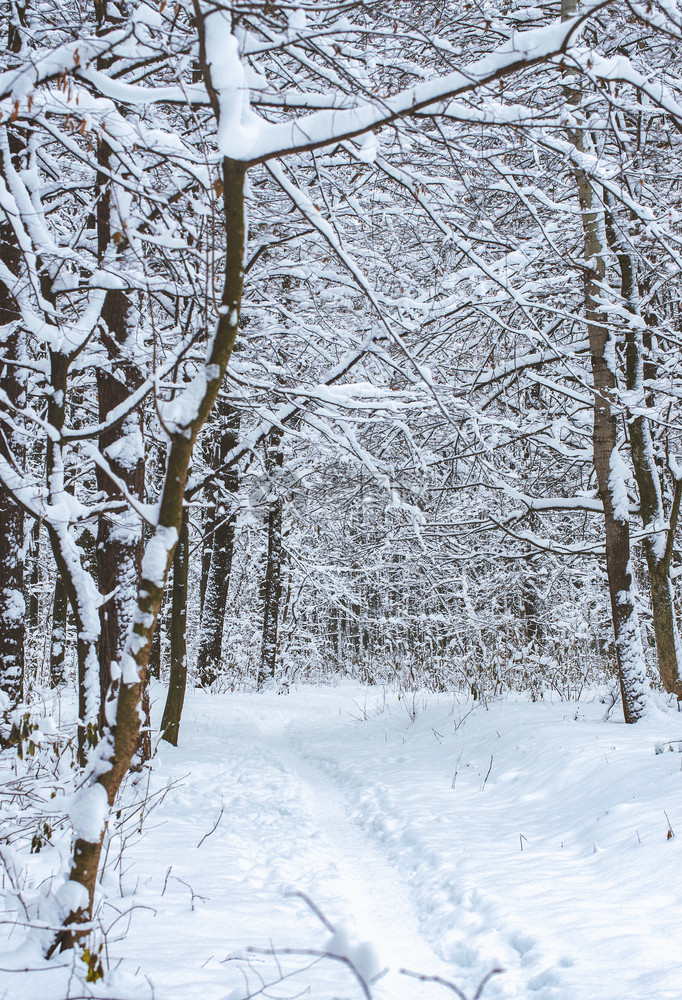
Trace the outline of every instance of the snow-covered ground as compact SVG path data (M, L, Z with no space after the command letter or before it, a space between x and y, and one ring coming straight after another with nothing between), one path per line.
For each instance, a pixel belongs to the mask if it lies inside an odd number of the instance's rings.
M314 956L329 950L353 959L366 976L389 969L370 989L375 1000L426 1000L455 994L441 983L406 976L401 969L446 979L472 998L485 974L499 968L482 993L487 1000L661 1000L682 995L682 741L682 715L660 712L633 728L621 724L617 712L606 722L600 701L529 703L521 699L472 704L452 695L398 695L345 683L337 687L302 687L285 696L262 694L188 695L179 749L161 743L151 779L152 790L174 784L125 845L121 866L110 865L104 877L100 918L106 933L104 981L88 985L68 964L44 963L33 943L16 952L24 931L3 923L8 938L0 955L0 997L45 1000L79 997L240 1000L266 986L266 997L361 998L364 990L343 962ZM57 851L31 856L28 876L37 885ZM306 896L338 931L334 937L300 894Z

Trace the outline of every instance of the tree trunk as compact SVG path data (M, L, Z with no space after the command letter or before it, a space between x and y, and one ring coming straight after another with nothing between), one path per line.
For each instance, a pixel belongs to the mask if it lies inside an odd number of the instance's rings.
M22 700L24 677L25 606L24 593L24 513L5 491L0 491L0 690L6 695L0 705L4 711L11 711ZM20 361L25 345L18 328L19 312L12 289L0 280L0 327L2 334L0 362L0 390L11 404L6 414L10 424L3 423L0 429L0 455L9 462L24 465L25 445L20 431L13 431L12 424L19 420L11 408L24 406L25 378L14 362ZM0 258L5 268L19 281L22 256L10 219L0 217ZM5 141L0 149L0 167L5 157L10 157L16 169L22 169L24 144L14 129L5 128Z
M99 653L100 713L100 731L115 721L108 711L114 705L119 664L133 616L141 562L141 519L131 510L125 509L119 513L100 516L98 528L97 561L99 589L105 599L100 608L101 633ZM142 498L144 485L144 467L140 421L137 414L132 414L120 429L101 435L100 450L108 459L109 466L133 497ZM98 379L101 421L110 410L129 395L130 389L102 372ZM98 469L98 487L113 499L120 494L107 475ZM117 460L107 449L115 441L120 448L121 460ZM142 749L142 759L149 759L150 751L147 738Z
M133 616L142 555L142 527L140 517L126 503L121 514L106 514L99 517L97 553L99 590L104 600L100 606L100 634L99 653L100 695L99 725L101 734L112 723L120 661ZM128 292L123 289L109 289L106 294L101 316L105 329L101 337L110 362L98 369L97 378L99 422L105 422L109 413L127 400L137 385L139 374L127 359L134 356L135 345L134 314ZM113 199L109 174L112 151L105 138L100 137L97 150L98 172L96 182L96 222L99 265L125 264L128 244L124 236L128 220L124 218L126 199ZM107 461L113 475L132 499L142 500L144 493L144 454L142 414L133 410L120 425L99 435L99 450ZM98 465L96 472L98 489L111 499L121 498L121 492L114 478ZM143 762L151 757L151 742L148 695L145 691L143 698L145 720L139 750ZM109 8L104 0L94 0L98 34L111 29ZM103 72L112 65L111 56L98 58L97 68Z
M161 680L165 663L165 659L163 645L165 636L169 633L172 610L169 599L168 589L165 590L156 625L148 667L148 675L149 679ZM152 532L147 525L143 525L143 547L151 536ZM146 497L148 503L152 499L147 485ZM174 562L172 572L174 572Z
M185 424L178 426L171 436L166 473L160 502L158 524L143 561L133 624L122 659L122 672L112 734L97 747L101 759L82 795L100 802L103 796L111 809L136 749L140 727L140 704L156 622L175 547L182 527L183 505L187 476L196 437L215 403L238 331L243 283L243 258L245 245L244 191L246 169L243 164L224 158L222 166L224 221L227 240L224 283L217 323L201 375L202 393L194 399ZM70 879L73 884L72 907L49 952L72 947L88 933L87 924L91 916L104 830L104 825L98 835L76 836ZM219 101L212 88L203 42L203 20L198 17L202 68L215 111L219 117Z
M68 606L68 595L62 576L58 574L55 582L53 599L52 622L50 652L50 686L56 688L66 681L65 664Z
M107 700L112 700L112 664L118 665L132 618L141 557L141 519L132 511L125 509L119 513L102 515L99 519L97 543L97 569L100 592L105 599L100 608L101 635L99 660L101 701L100 724L102 729L113 720L106 718ZM107 458L111 469L134 498L142 499L144 483L144 462L141 456L142 437L138 414L132 414L121 427L101 435L99 444L101 453ZM130 388L105 372L98 374L99 418L103 422L111 410L129 396ZM121 496L109 477L98 467L98 488L112 499Z
M0 704L3 711L10 711L21 702L23 695L24 671L25 606L23 588L23 512L2 492L0 496L0 689L6 697L6 702Z
M162 638L164 631L164 616L163 606L158 618L148 665L148 674L150 679L161 680L161 650Z
M201 557L201 570L199 592L200 604L199 608L201 621L203 621L206 592L210 569L215 532L217 526L216 519L216 507L207 494L207 505L203 511L202 522L203 539Z
M643 716L646 706L646 673L630 564L629 518L622 463L617 447L617 417L613 407L616 379L608 364L607 353L610 337L603 318L594 310L595 288L589 273L585 280L585 300L594 384L594 418L593 441L594 464L600 496L604 509L606 557L610 599L625 721L631 724Z
M666 521L659 471L656 464L650 422L643 412L652 402L646 396L644 362L644 342L640 319L634 260L619 245L612 223L607 230L611 242L618 255L621 271L621 294L633 321L626 326L626 387L628 391L627 411L631 453L640 502L640 516L646 533L643 544L650 579L653 622L660 680L666 691L682 699L682 678L680 674L682 651L670 571L670 559L677 517L671 516L668 531L664 527Z
M187 603L189 556L189 521L188 508L184 507L180 535L173 559L173 572L171 634L170 639L171 653L169 687L161 725L162 738L177 747L180 724L186 689L187 670L186 637Z
M211 553L208 563L208 572L202 609L197 671L199 683L205 687L210 686L219 676L222 653L222 637L227 601L233 554L236 522L236 513L227 509L234 505L239 483L238 468L234 466L226 471L222 477L211 485L213 520L212 536L205 543ZM219 446L210 457L216 468L222 465L227 455L237 443L239 428L239 412L228 404L219 404L220 433ZM204 558L202 569L207 564Z
M4 491L0 491L0 689L7 698L2 707L4 711L10 711L22 700L24 679L25 605L24 590L24 513ZM0 388L14 405L22 405L23 387L11 362L17 355L18 334L13 334L5 340L3 357L0 363ZM22 461L24 447L19 438L4 428L0 438L0 454L9 461ZM3 322L2 295L5 286L0 283L0 326Z
M100 677L100 733L114 721L108 710L115 702L119 663L133 615L142 553L142 531L140 517L126 504L122 513L100 515L98 526L97 560L99 589L104 599L100 607L99 673ZM109 357L109 365L97 371L99 422L105 422L109 413L127 400L134 387L133 366L125 362L134 343L133 314L128 294L119 288L107 291L101 318L107 329L102 338ZM99 450L108 462L111 471L131 497L142 500L144 490L144 454L141 412L134 412L128 415L121 426L103 432L99 439ZM98 162L103 171L97 178L97 209L98 257L101 265L108 256L121 260L124 256L121 243L114 245L112 238L112 210L110 184L107 175L111 151L106 141L99 141ZM107 472L97 465L97 484L100 491L112 499L121 498L121 492ZM151 757L151 741L148 713L139 752L144 761Z
M75 543L66 522L46 524L58 573L61 577L76 620L78 676L79 680L78 761L82 767L86 764L87 748L97 743L97 723L99 704L97 675L99 628L96 588L91 576L83 567L83 554ZM64 427L67 391L67 379L71 358L68 354L50 349L50 383L52 391L48 406L47 421L59 435ZM59 508L64 503L63 494L67 492L65 481L64 452L61 441L51 435L47 441L46 468L50 502Z
M261 655L258 677L259 689L270 679L274 679L276 670L277 644L281 590L282 554L282 527L283 505L281 496L277 493L270 499L267 524L268 530L268 545L264 584L264 607ZM283 465L283 454L281 448L281 431L273 429L266 445L266 456L265 463L266 471L270 476ZM275 481L275 491L279 487Z
M611 342L605 316L598 311L600 285L606 274L600 232L603 213L594 203L594 193L588 177L578 165L573 170L581 212L585 265L583 272L585 313L590 349L594 397L593 462L604 512L607 573L619 676L625 721L632 724L643 716L646 708L647 692L646 672L630 562L629 515L624 468L617 444L615 345ZM567 101L575 110L580 103L581 95L575 80L567 74L564 90ZM568 129L568 138L579 154L584 152L583 131L577 127ZM561 11L563 20L573 15L577 7L577 0L562 0Z

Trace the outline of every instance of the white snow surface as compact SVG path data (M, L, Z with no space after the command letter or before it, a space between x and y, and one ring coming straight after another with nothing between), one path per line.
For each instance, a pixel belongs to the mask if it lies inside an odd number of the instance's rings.
M361 977L372 978L378 969L390 970L370 987L374 1000L428 1000L454 994L435 982L420 982L399 972L403 968L448 980L471 998L486 972L503 968L485 987L483 1000L595 1000L679 998L682 945L682 715L656 709L639 725L626 727L615 709L609 721L597 696L582 702L509 700L475 703L451 694L398 695L345 682L336 687L301 687L288 694L188 693L178 749L161 742L151 776L151 790L176 782L144 822L142 835L128 839L120 871L110 866L102 881L98 921L109 927L105 982L88 984L68 955L45 962L23 929L2 923L0 997L49 1000L72 997L241 1000L278 976L317 963L265 992L269 997L358 998L364 994L342 959L356 960ZM58 848L22 858L26 865L25 900L57 859ZM248 953L247 947L333 952L336 960ZM296 892L308 896L326 918L325 927ZM10 893L8 907L25 917Z

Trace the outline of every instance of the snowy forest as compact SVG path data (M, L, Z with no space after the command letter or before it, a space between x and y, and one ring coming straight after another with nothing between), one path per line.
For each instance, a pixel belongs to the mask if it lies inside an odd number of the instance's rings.
M459 998L573 1000L679 997L682 901L678 846L682 676L679 515L682 498L682 6L678 0L291 0L0 0L0 707L0 997L204 1000Z

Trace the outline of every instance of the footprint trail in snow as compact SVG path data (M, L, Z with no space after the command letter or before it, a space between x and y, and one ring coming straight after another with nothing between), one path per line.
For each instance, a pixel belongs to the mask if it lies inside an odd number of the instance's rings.
M395 698L386 705L375 691L376 711L370 719L354 703L368 694L346 685L336 689L303 689L288 696L190 694L178 750L162 745L154 779L157 784L187 775L149 818L144 837L125 851L123 870L104 877L112 919L121 906L120 891L136 906L126 940L108 942L111 966L121 965L106 981L112 997L150 997L139 978L148 976L156 1000L242 1000L247 996L350 1000L362 997L362 989L342 964L301 953L325 951L331 934L299 895L304 894L339 931L334 950L356 956L365 971L386 966L390 971L372 987L374 1000L434 1000L450 992L435 982L419 982L398 973L402 967L452 982L471 998L483 976L497 966L506 970L487 984L483 1000L612 1000L617 995L672 1000L679 970L674 957L682 948L680 931L667 929L667 951L654 945L671 912L682 916L682 893L673 876L681 859L678 843L657 837L658 798L642 796L641 789L657 787L669 804L679 792L678 760L652 753L653 735L600 723L598 705L592 722L575 723L573 707L506 704L476 713L463 724L453 697L436 699L414 719ZM622 862L636 850L643 865L640 875ZM671 863L671 877L662 883L657 868Z

